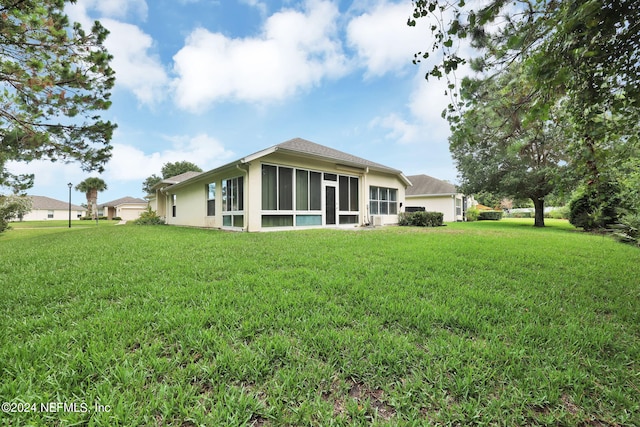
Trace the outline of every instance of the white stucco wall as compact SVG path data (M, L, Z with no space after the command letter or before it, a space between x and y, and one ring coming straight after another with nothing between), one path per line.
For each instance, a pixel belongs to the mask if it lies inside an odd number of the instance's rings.
M453 222L463 220L462 215L456 215L456 199L458 200L461 214L462 212L462 197L461 193L456 195L430 196L407 196L406 198L405 207L424 207L427 211L436 212L440 212L444 214L443 222Z
M47 210L33 210L27 214L23 217L23 221L30 221L53 220L69 220L69 210L55 210L51 211ZM83 211L71 210L71 219L76 220L83 215ZM51 212L53 213L53 217L51 218L48 217Z

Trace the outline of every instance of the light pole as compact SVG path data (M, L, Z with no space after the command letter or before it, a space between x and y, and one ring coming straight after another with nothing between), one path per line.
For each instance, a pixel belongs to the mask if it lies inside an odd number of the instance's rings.
M68 227L71 228L71 189L73 184L72 183L68 183L69 193L69 209L68 214L69 212L69 218Z

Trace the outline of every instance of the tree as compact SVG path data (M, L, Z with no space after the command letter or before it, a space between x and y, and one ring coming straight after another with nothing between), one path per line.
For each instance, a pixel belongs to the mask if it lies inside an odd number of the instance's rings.
M64 11L66 1L72 2L76 0L16 0L0 4L0 126L0 186L32 186L33 175L15 176L5 170L6 161L30 161L40 159L69 162L78 160L85 171L102 171L110 156L110 143L115 125L100 119L100 112L108 109L111 104L109 92L115 81L114 73L109 64L112 57L102 45L109 32L96 21L90 31L86 32L77 22L71 25Z
M442 60L431 69L426 77L441 77L445 75L450 79L449 90L454 90L458 84L452 77L461 64L469 63L473 69L489 76L500 76L514 63L522 63L532 77L530 81L534 88L547 94L550 87L554 96L537 98L530 110L524 113L529 121L548 121L550 109L562 102L568 127L565 139L571 164L582 177L585 185L593 187L596 192L607 187L613 165L610 155L617 146L636 144L639 138L638 125L640 121L640 32L637 24L640 20L640 11L635 0L543 1L518 0L511 2L503 0L492 0L480 7L475 7L478 3L467 3L463 0L415 0L414 16L407 23L414 26L417 19L428 19L435 38L430 52L416 54L415 63L424 60L434 51L442 54ZM462 58L455 47L461 39L468 39L477 54L472 58ZM460 117L465 106L455 102L450 105L446 114Z
M10 221L16 218L20 218L32 210L32 199L26 196L22 196L14 194L13 195L3 196L0 195L0 233L6 230Z
M545 96L532 85L527 77L527 72L515 63L509 70L498 78L478 79L467 79L462 83L461 97L466 102L464 114L450 117L452 132L450 139L450 150L459 172L464 193L483 191L502 196L531 199L535 209L535 227L544 227L544 198L552 192L564 169L565 153L563 145L564 125L562 120L553 119L545 121L529 121L526 112L535 107L535 102Z
M84 192L87 200L88 214L87 216L93 219L97 219L97 201L98 193L107 189L107 185L104 180L96 177L90 177L79 183L75 188L78 191Z
M203 170L195 164L188 161L179 161L174 163L169 162L164 164L161 170L162 176L161 178L154 174L147 178L143 183L142 190L146 193L152 193L152 187L162 180L188 172L192 171L195 172L203 172Z

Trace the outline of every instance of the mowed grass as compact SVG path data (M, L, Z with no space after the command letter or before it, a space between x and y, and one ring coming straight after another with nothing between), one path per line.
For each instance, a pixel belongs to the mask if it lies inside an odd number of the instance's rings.
M252 234L170 227L101 227L15 238L17 229L0 236L0 397L3 402L37 404L36 412L0 413L1 425L191 426L202 425L515 425L640 426L640 251L605 237L578 233L562 221L549 221L551 227L535 230L527 220L504 221L456 224L436 229L394 228L355 231L321 230ZM41 403L77 404L52 411L42 411Z

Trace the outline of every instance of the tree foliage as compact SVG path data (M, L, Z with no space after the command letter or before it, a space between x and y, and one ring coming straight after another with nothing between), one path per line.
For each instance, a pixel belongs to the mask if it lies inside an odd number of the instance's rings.
M97 220L97 201L98 193L107 189L107 185L105 181L100 178L96 177L90 177L79 183L75 188L77 191L84 192L86 196L88 212L87 216Z
M566 124L564 142L569 164L587 187L593 187L586 193L593 194L607 188L621 163L618 154L637 146L640 133L640 11L635 0L569 0L565 1L491 0L487 3L440 0L415 0L413 16L407 22L413 26L419 18L428 20L435 39L427 52L416 53L415 62L420 62L436 51L442 58L427 74L426 78L448 76L449 90L460 89L461 85L452 78L461 65L466 63L485 78L495 79L506 74L516 63L527 75L532 97L527 109L522 111L524 121L548 123L555 111L562 108L562 119ZM461 97L444 112L454 124L467 118L467 110L477 107L469 104ZM474 52L473 57L464 58L456 48L462 40L468 40ZM593 195L597 201L607 195Z
M525 112L535 107L534 101L542 96L528 79L526 71L514 64L510 70L498 78L484 79L464 79L461 94L468 107L460 117L450 118L452 133L450 140L450 150L459 172L462 191L468 194L482 191L513 198L528 198L533 202L535 209L535 226L544 226L544 198L553 191L564 169L565 159L563 121L551 115L548 121L529 120Z
M30 212L32 208L32 200L30 197L17 195L0 196L0 233L6 230L10 221L16 218L20 218Z
M110 91L116 79L109 63L112 57L102 45L109 32L96 21L88 33L77 23L71 24L64 11L65 0L14 0L0 4L0 185L20 186L24 189L32 185L33 175L15 176L5 170L6 161L29 161L43 159L68 162L77 160L85 171L102 171L110 156L110 143L115 125L100 118L100 113L110 107Z
M169 162L164 164L161 170L162 178L154 174L147 178L143 183L142 189L146 194L152 193L152 187L154 186L164 179L170 178L190 171L197 172L203 172L202 169L193 163L188 161L180 161L176 162Z

